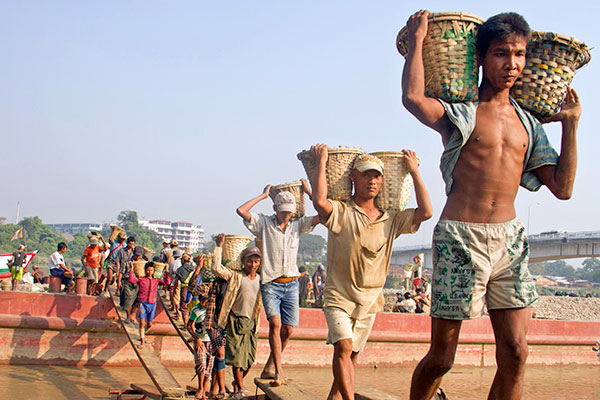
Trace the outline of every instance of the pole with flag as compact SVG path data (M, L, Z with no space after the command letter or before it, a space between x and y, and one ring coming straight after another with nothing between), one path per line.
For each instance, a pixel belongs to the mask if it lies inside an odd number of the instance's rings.
M26 245L26 236L25 232L24 227L21 227L15 232L11 239L11 241L19 239L23 239L25 243L25 247Z

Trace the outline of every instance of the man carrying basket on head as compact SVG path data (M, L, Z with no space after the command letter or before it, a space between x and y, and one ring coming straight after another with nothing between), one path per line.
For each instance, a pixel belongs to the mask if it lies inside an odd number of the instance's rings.
M261 268L261 292L266 315L269 322L269 341L271 352L268 360L261 374L261 378L272 379L271 386L278 386L284 383L284 379L281 364L281 355L288 342L294 327L299 325L299 288L298 279L301 275L297 266L297 255L300 236L311 232L319 222L318 216L307 216L294 220L290 220L296 209L296 200L293 194L287 191L281 191L275 196L273 208L276 214L268 216L249 212L259 202L268 198L271 185L267 185L262 194L246 202L237 209L237 214L241 216L247 229L262 241L263 258ZM310 196L311 192L305 179L302 182L304 189Z
M496 359L498 367L489 398L517 399L521 396L525 362L528 354L526 335L531 314L531 306L538 298L528 267L529 246L524 226L516 217L514 202L519 185L536 192L543 184L559 199L569 199L572 193L576 167L576 132L581 109L575 90L569 89L561 111L544 122L561 121L563 131L560 157L551 147L541 124L511 98L509 92L526 65L527 44L531 34L528 24L520 15L513 13L500 14L490 18L479 28L475 46L483 77L479 91L479 102L450 103L425 96L423 45L428 29L428 11L421 10L409 18L408 24L409 48L402 78L403 104L422 123L440 133L445 147L441 160L441 169L446 185L447 201L433 235L432 333L430 350L414 371L410 399L430 399L438 388L443 375L452 367L462 321L482 316L486 302L496 340Z
M382 289L385 283L392 252L393 241L402 234L415 233L422 222L432 217L432 209L427 191L418 171L418 160L414 152L404 149L407 171L413 178L417 208L391 212L381 211L375 204L375 198L379 193L383 183L384 166L381 160L373 156L364 154L356 158L351 174L354 190L352 198L345 202L328 199L326 168L328 157L328 146L322 144L311 147L311 154L316 167L313 178L313 203L322 223L328 228L327 259L327 274L324 291L323 308L328 328L327 344L334 344L334 354L332 364L334 380L328 399L354 400L354 368L359 352L363 350L374 322L376 313L383 310L384 301Z

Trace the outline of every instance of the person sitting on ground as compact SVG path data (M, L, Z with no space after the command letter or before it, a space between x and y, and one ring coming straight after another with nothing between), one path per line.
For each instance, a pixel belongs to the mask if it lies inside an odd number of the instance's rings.
M375 204L375 198L380 192L385 172L383 161L373 156L365 154L356 157L351 174L354 190L353 196L346 202L328 199L326 168L328 156L328 146L322 144L311 147L311 156L316 166L313 178L313 204L319 215L323 224L328 228L327 257L328 272L325 284L323 308L328 328L327 343L334 346L332 365L334 379L328 399L354 400L354 368L359 353L365 346L377 312L383 310L384 301L382 289L386 280L392 252L393 241L402 234L417 232L421 223L432 216L432 209L428 194L418 170L418 159L413 151L403 150L407 171L413 179L417 208L391 212L381 211Z
M33 271L32 275L35 283L43 284L47 284L49 279L47 273L40 267L36 265L32 266Z
M18 285L18 282L22 280L23 274L23 266L26 262L26 254L24 245L19 245L18 250L12 254L12 258L8 262L11 274L11 278L12 290L15 291Z
M415 313L416 311L417 304L413 297L413 293L411 291L407 291L404 295L404 297L402 301L398 304L398 312L405 313Z
M398 290L396 293L396 302L395 302L393 307L392 308L392 312L401 312L399 309L400 304L404 299L403 292L402 290Z
M219 327L226 330L225 357L226 364L232 366L234 379L233 388L234 394L241 398L244 392L243 378L247 375L255 360L256 352L261 301L260 284L260 278L257 272L260 266L262 257L261 252L256 246L249 246L242 251L241 258L243 267L242 271L232 271L222 265L222 247L225 237L224 233L216 236L216 246L213 253L212 271L217 276L228 281L228 286L219 317Z
M422 288L417 288L415 292L417 294L412 298L414 299L416 303L416 307L415 312L418 313L426 313L428 314L430 310L430 303L424 292Z
M139 305L137 300L139 287L128 279L125 279L122 283L120 302L121 307L127 312L127 318L126 322L135 324L134 316ZM143 247L137 246L133 249L131 260L125 264L125 268L123 271L123 275L127 277L135 276L132 262L138 262L142 261L143 251Z
M104 292L106 296L109 296L109 288L115 281L117 268L118 264L117 259L119 254L118 250L126 245L125 242L127 238L125 231L120 231L117 235L115 241L109 236L110 249L103 266L102 276L100 277L99 284L102 285L106 279L104 287Z
M90 235L89 240L89 245L84 250L81 260L84 267L86 276L88 279L88 294L91 295L95 294L94 285L98 283L99 277L100 259L102 254L108 247L102 236L97 234L95 235ZM98 245L100 240L103 245Z
M74 288L74 283L75 269L68 268L65 264L64 256L63 256L67 249L67 244L63 242L59 242L57 246L57 251L51 254L48 267L51 275L56 276L61 278L61 282L65 287L65 292L69 292Z
M152 322L154 318L156 309L156 298L159 284L164 286L164 280L154 278L154 263L150 261L145 264L145 276L140 278L136 277L133 270L130 270L128 281L133 285L138 285L138 292L137 299L139 307L138 315L140 336L140 348L143 348L145 341L145 334L152 326Z
M275 196L273 205L274 215L267 215L252 213L251 209L262 200L269 198L271 185L267 185L260 195L249 200L237 209L237 214L243 218L246 228L260 240L262 244L261 282L260 287L266 316L269 321L269 335L270 355L260 376L264 379L273 379L272 386L279 386L285 382L282 369L282 354L290 338L294 328L299 325L299 285L297 280L300 276L297 265L297 256L300 237L311 232L319 222L318 216L306 216L295 220L291 219L297 208L295 196L290 191L281 191ZM304 178L302 184L306 193L310 196L312 192Z

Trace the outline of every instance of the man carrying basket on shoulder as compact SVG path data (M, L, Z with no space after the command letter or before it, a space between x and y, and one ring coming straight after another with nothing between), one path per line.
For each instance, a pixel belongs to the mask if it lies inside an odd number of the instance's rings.
M479 102L450 103L425 96L423 43L428 31L428 11L421 10L409 18L408 25L409 47L402 80L404 106L422 123L440 133L445 148L441 160L441 169L446 185L447 201L433 235L432 328L430 351L417 367L412 378L410 399L430 399L453 364L462 321L482 316L486 302L496 340L496 359L498 368L488 398L516 399L521 397L524 369L528 351L526 337L532 305L538 298L528 267L529 246L524 226L516 217L514 202L519 185L536 192L543 184L559 199L569 199L572 193L577 162L576 133L581 108L577 94L570 88L559 113L544 122L561 121L563 131L560 157L552 148L540 123L512 99L509 93L526 64L527 43L531 35L530 28L522 16L514 13L499 14L487 20L478 30L475 47L483 75L479 91Z

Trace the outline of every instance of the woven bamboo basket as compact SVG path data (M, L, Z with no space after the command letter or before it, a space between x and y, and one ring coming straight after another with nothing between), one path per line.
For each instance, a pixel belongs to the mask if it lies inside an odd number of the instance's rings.
M296 201L296 210L292 216L294 219L303 217L305 214L305 210L304 189L301 181L293 181L295 182L287 183L271 187L269 194L272 200L274 201L277 194L282 191L288 191L292 193Z
M124 229L116 225L110 225L111 230L110 239L114 241L115 240L116 240L118 234L122 232L125 232Z
M133 270L136 277L140 278L145 277L145 267L146 261L132 261Z
M222 256L222 264L229 268L233 270L242 270L242 265L241 254L244 249L249 245L252 240L252 236L242 235L226 235L225 240L223 245Z
M328 193L327 197L333 200L348 201L352 194L352 184L350 176L353 166L354 161L358 155L363 153L362 149L354 148L337 147L339 148L328 148L328 158L326 170ZM316 168L309 151L306 150L301 152L297 156L302 163L310 181L314 187L313 174Z
M425 77L425 94L430 97L439 98L449 102L476 101L478 97L479 71L475 48L475 40L478 28L485 21L476 15L460 12L431 13L428 20L428 32L423 44L423 58ZM405 58L408 52L408 30L406 26L397 35L396 44L398 50Z
M527 61L524 70L511 90L511 95L522 107L528 110L541 119L552 116L558 112L576 70L588 63L591 59L591 54L587 45L573 38L549 32L533 32L532 37L527 47Z
M155 262L154 263L155 270L154 274L154 278L159 279L161 279L163 276L166 265L165 263Z
M403 152L374 152L370 154L382 160L384 164L384 170L382 188L375 200L376 206L380 209L388 211L399 211L405 209L409 201L413 186L413 181L412 177L407 171Z

